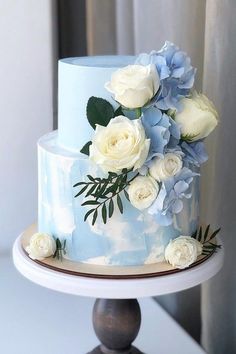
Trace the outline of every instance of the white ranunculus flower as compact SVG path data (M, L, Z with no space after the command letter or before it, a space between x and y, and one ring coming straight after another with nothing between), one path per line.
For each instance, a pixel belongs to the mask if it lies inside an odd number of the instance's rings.
M105 84L105 88L113 94L116 101L126 108L133 109L142 107L152 99L157 92L160 85L160 81L158 73L154 64L150 64L146 66L138 65L129 65L114 72L111 77L111 81Z
M159 187L157 182L151 177L143 176L137 176L131 183L128 189L129 198L132 205L136 208L140 210L142 210L148 208L154 201L157 197L159 191Z
M174 118L176 122L180 125L181 131L182 136L189 136L191 141L195 141L206 137L214 130L218 123L218 114L213 104L206 96L202 94L198 94L195 92L191 98L184 98L180 101L183 105L183 108L180 112L176 113Z
M90 146L90 159L100 166L105 172L111 171L112 172L119 172L125 168L129 169L133 168L135 170L141 167L144 163L147 157L150 145L150 140L146 138L144 127L142 125L141 120L135 119L136 120L131 120L124 116L119 116L110 120L109 124L106 127L97 125L94 137Z
M182 168L183 164L182 159L180 155L176 153L165 153L164 158L160 158L158 157L154 158L150 165L149 172L151 176L155 179L160 182L165 180L177 174Z
M54 239L51 235L44 233L36 233L31 236L29 245L25 248L28 253L30 258L38 260L43 260L44 258L52 256L55 253L56 249L56 243Z
M165 250L165 257L166 261L176 268L183 269L189 266L196 261L198 256L201 255L203 246L200 242L193 238L189 236L180 236L170 241Z

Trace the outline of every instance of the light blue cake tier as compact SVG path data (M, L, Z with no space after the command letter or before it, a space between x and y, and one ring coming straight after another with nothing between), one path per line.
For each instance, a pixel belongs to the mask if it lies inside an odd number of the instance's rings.
M82 221L86 212L86 207L81 207L82 198L73 198L77 190L72 186L79 181L84 181L87 174L98 175L97 167L90 162L86 156L79 153L71 152L58 145L58 137L57 132L53 132L41 138L38 145L39 179L39 212L38 227L40 232L46 232L62 239L66 239L67 257L73 260L77 261L103 265L140 265L158 262L163 260L164 250L170 239L182 235L191 235L195 230L198 224L199 196L199 181L197 176L191 186L193 198L184 200L184 207L182 212L176 216L173 225L166 227L159 226L153 216L135 209L126 199L123 200L124 206L124 212L122 216L117 210L105 226L99 218L93 227L90 221Z
M115 101L111 98L111 94L104 88L104 84L109 81L113 72L118 68L134 63L136 57L128 56L97 56L91 57L70 58L59 60L58 83L58 143L63 147L71 150L78 151L91 139L93 131L89 125L86 118L86 107L88 99L92 96L101 97L111 102L115 107Z

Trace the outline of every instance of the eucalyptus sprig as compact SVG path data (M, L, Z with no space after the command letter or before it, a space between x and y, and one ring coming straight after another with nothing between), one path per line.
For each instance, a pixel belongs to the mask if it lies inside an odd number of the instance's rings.
M200 230L196 230L192 236L194 238L203 244L203 249L202 254L204 255L208 255L213 253L217 251L222 246L212 242L215 238L218 233L219 233L221 229L220 228L216 230L212 233L210 233L210 225L208 225L203 233L203 231L202 225L199 229Z
M66 253L66 240L62 241L61 242L59 238L55 238L56 246L56 251L54 253L53 258L57 258L57 259L62 261L63 255L67 254Z
M80 191L74 196L77 197L85 193L85 197L92 197L87 200L80 205L85 206L91 206L92 208L86 213L84 217L85 222L90 215L92 216L92 225L94 225L97 219L99 211L101 213L102 219L105 225L108 218L111 218L114 212L115 206L116 204L121 214L123 213L123 203L120 195L122 192L129 201L129 197L126 189L131 182L139 175L137 174L133 175L129 179L129 173L133 170L123 169L120 174L113 172L109 172L107 178L92 177L91 175L87 175L88 181L86 182L80 182L75 184L74 187L82 187Z

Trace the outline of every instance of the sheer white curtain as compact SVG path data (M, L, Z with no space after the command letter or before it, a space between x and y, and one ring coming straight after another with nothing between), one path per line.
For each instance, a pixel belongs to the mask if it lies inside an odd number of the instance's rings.
M202 287L203 343L210 353L218 354L227 353L231 354L236 353L236 309L235 305L236 291L236 274L235 259L236 239L235 235L236 225L235 211L236 191L236 174L235 157L236 147L235 143L236 127L235 115L236 97L236 4L236 0L208 0L206 8L206 20L204 75L204 91L214 100L220 113L221 121L211 152L213 157L207 173L207 180L204 186L205 194L209 195L207 189L211 189L211 197L205 203L205 210L209 220L222 226L222 235L225 247L225 260L224 267L221 273Z
M210 281L204 284L201 289L202 335L202 342L207 351L211 354L231 354L236 353L236 338L235 334L236 320L236 309L233 304L236 296L236 269L234 265L235 259L236 239L234 233L236 221L234 213L236 194L235 140L236 126L235 113L236 71L236 0L112 0L88 0L90 8L87 12L88 18L94 6L100 10L93 22L93 28L87 24L88 38L90 42L89 52L129 54L160 48L166 39L174 42L190 54L193 64L198 68L197 83L198 89L203 90L215 103L220 113L221 122L217 131L208 141L208 150L210 154L210 159L202 172L202 196L201 209L202 219L215 226L222 226L222 231L226 252L225 264L222 271ZM170 312L184 324L189 327L190 332L197 338L197 329L199 325L198 306L200 302L200 288L160 299L164 306L168 307ZM100 48L95 48L97 43L90 41L95 35L97 27L101 33L109 32L109 44L104 40L100 42ZM103 11L109 3L109 11Z
M33 1L24 0L20 1L0 1L0 40L1 46L0 69L0 101L0 164L1 168L0 177L0 228L1 232L0 241L0 253L10 254L13 242L18 234L36 219L37 215L37 152L36 143L39 137L52 129L53 119L53 81L56 58L57 37L56 32L56 14L55 0Z

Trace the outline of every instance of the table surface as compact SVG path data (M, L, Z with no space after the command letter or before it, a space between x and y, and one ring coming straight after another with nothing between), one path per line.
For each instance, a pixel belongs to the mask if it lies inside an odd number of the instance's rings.
M36 263L27 256L23 250L21 244L21 237L20 235L14 243L13 252L13 258L16 268L28 279L42 286L61 292L77 295L101 298L135 298L155 296L171 293L187 289L197 285L213 277L220 269L223 263L223 248L213 255L203 263L192 268L177 273L150 278L138 279L101 279L70 275L49 269Z
M75 296L50 290L29 281L20 275L14 267L10 256L0 256L0 271L1 275L0 290L1 295L0 312L1 354L63 354L67 353L74 354L84 354L97 345L98 341L93 330L91 317L94 298ZM139 299L142 313L142 322L140 332L134 344L145 353L150 354L204 354L205 352L152 298Z

